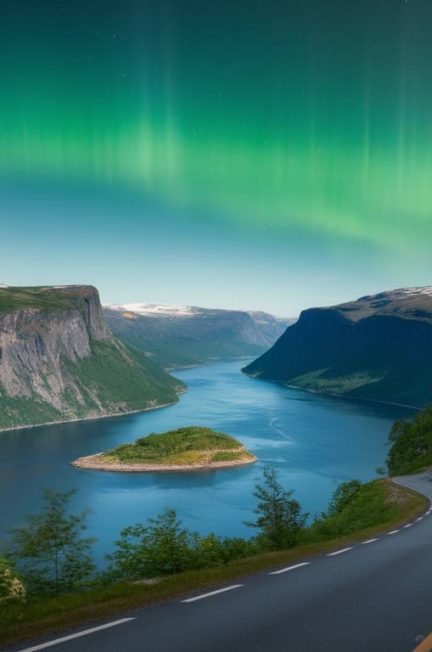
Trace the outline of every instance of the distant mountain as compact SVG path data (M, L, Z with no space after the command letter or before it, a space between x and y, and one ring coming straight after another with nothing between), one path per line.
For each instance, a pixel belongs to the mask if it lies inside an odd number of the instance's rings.
M129 411L146 409L177 400L177 391L183 389L183 385L146 357L113 336L104 319L97 290L91 286L21 287L0 286L0 429L82 418L112 415Z
M363 297L355 301L328 308L314 308L302 312L297 323L289 327L272 348L244 369L245 373L263 378L272 379L310 390L365 399L393 402L421 407L432 401L432 287L401 289Z
M142 351L166 368L170 369L202 363L217 359L230 359L258 355L269 348L284 331L286 327L292 320L276 318L264 312L250 312L172 305L162 305L133 303L131 304L104 306L104 315L113 333L124 341Z

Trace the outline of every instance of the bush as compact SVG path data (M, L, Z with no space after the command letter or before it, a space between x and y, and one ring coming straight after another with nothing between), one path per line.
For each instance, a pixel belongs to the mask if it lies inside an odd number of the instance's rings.
M116 551L106 557L110 561L109 573L116 577L123 579L135 579L177 573L193 567L194 535L183 528L174 510L167 509L161 514L149 520L147 526L139 524L125 528L120 534L120 538L116 543Z
M356 531L382 524L388 523L399 516L403 503L398 505L394 496L389 495L388 484L382 480L376 480L369 483L360 485L357 490L353 491L349 500L339 502L338 497L346 495L344 491L337 488L331 502L336 506L330 515L324 515L309 528L302 533L302 542L309 542L320 541L350 534ZM402 493L401 500L404 494L399 488L393 487L391 491L395 494ZM352 483L342 483L346 486Z
M23 582L17 577L16 573L11 564L4 559L0 558L0 603L7 600L24 601L26 597L26 591Z
M175 511L168 509L161 514L148 520L148 525L137 524L122 530L114 552L106 557L110 563L106 576L106 580L133 580L173 574L184 571L224 564L239 558L248 556L257 551L256 543L237 538L220 538L213 534L202 536L196 532L191 532L183 528L181 523L178 519Z

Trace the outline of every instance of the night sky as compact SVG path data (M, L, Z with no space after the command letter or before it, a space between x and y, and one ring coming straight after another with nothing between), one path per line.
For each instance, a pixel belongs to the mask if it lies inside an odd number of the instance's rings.
M318 1L272 0L144 0L2 1L0 18L0 282L10 284L92 283L98 286L105 302L141 301L265 309L284 315L295 315L301 308L327 304L394 287L432 284L432 4L431 0Z

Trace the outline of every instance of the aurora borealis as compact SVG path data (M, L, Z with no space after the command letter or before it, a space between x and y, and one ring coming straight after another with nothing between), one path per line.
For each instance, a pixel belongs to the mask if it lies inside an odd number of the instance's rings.
M23 2L2 2L0 50L0 221L4 245L0 265L0 283L92 282L100 287L104 301L143 300L268 309L281 314L295 314L302 306L329 303L396 286L430 284L430 244L432 240L432 40L432 4L427 0L380 0L372 2L269 0L100 1L94 0Z

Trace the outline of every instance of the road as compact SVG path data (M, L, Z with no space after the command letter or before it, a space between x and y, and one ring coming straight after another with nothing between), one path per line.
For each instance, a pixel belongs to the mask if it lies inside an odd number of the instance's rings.
M432 514L430 510L411 524L348 548L300 562L277 573L263 573L248 577L239 582L188 596L166 603L139 609L96 625L90 629L72 630L6 649L33 652L44 649L63 652L264 652L400 652L411 652L432 630ZM432 473L397 479L400 483L417 490L432 499ZM432 648L423 642L423 652ZM62 642L57 637L67 637Z

